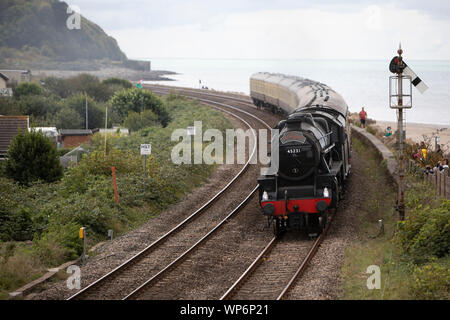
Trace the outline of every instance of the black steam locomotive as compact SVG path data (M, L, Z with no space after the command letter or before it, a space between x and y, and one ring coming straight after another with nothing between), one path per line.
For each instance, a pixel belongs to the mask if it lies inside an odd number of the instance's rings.
M348 108L343 98L329 87L321 83L298 77L266 73L256 73L250 79L251 96L257 108L265 108L288 116L275 127L279 130L278 145L278 166L276 171L262 176L258 179L259 187L259 199L263 214L273 223L275 235L287 229L305 230L310 234L319 234L327 223L331 210L336 209L343 193L344 184L350 171L350 130L347 118ZM272 153L272 163L274 158Z

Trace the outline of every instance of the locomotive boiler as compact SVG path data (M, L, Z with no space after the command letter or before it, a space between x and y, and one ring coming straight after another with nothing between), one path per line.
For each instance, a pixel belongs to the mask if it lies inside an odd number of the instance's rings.
M331 211L336 209L343 195L345 182L350 172L350 131L347 119L348 109L347 105L341 96L325 84L299 77L267 73L255 73L250 79L251 96L255 105L260 108L285 115L285 119L279 122L275 128L279 130L278 141L278 167L276 171L258 178L259 200L262 212L273 225L274 231L277 235L288 229L304 230L311 234L319 234L326 225Z

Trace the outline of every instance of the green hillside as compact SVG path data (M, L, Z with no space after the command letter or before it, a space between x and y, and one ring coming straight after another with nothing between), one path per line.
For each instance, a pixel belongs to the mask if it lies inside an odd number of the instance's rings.
M127 57L120 49L115 39L109 36L96 24L82 17L81 22L81 29L68 30L66 23L70 15L67 11L68 4L55 0L0 0L0 66L16 66L33 68L40 67L52 67L68 65L88 65L95 61L126 61Z

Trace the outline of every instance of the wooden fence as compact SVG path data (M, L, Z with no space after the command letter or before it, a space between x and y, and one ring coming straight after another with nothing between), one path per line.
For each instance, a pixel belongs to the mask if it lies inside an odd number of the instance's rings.
M446 169L442 171L437 171L433 174L424 174L424 180L435 186L437 193L445 198L450 199L450 169ZM416 164L414 161L410 160L408 163L407 168L409 172L413 171Z

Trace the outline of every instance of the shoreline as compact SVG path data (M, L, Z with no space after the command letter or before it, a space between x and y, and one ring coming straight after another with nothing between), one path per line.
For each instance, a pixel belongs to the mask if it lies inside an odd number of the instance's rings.
M172 71L160 70L141 71L125 68L110 68L103 68L99 70L66 70L44 69L33 69L31 70L33 77L40 79L46 77L66 78L76 76L80 74L89 74L97 77L101 80L114 77L125 79L131 81L138 81L142 79L145 81L166 81L170 82L174 80L165 76L167 75L176 75L177 73Z
M436 135L440 137L440 141L438 142L441 146L445 146L450 147L450 125L445 125L425 123L420 123L406 122L406 138L418 143L424 140L424 135L430 140L432 148L434 148L435 139L434 138ZM376 120L375 119L376 123L371 125L381 130L381 132L385 132L387 126L391 126L393 132L397 131L397 122L391 121ZM444 130L437 132L439 128Z

